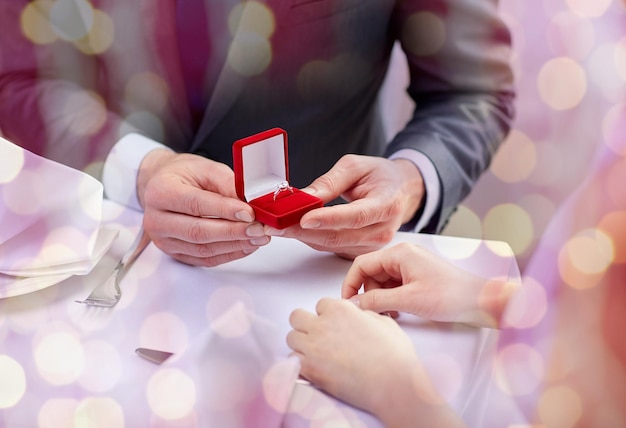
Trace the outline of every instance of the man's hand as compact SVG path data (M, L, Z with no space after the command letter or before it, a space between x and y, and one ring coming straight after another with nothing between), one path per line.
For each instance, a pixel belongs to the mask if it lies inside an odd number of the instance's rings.
M295 238L318 250L334 252L343 257L350 258L378 249L390 242L398 228L413 217L421 205L425 194L425 188L420 172L410 161L402 159L394 160L370 156L346 155L339 160L330 171L318 178L305 190L317 196L326 203L340 196L348 202L347 204L324 207L309 212L302 217L300 224L283 230L266 227L266 234Z
M214 266L244 257L270 241L269 237L265 236L263 226L254 220L254 212L250 206L236 197L233 172L228 166L196 155L186 154L177 154L164 150L155 150L147 155L141 165L137 180L138 197L144 209L143 226L157 247L177 260L191 265Z

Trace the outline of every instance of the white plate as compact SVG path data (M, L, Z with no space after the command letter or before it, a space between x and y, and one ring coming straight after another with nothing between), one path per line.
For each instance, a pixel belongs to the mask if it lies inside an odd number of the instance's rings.
M89 273L107 251L109 250L118 234L118 230L106 228L102 228L97 238L92 258L67 264L35 269L28 275L15 276L0 272L0 298L5 298L24 294L40 290L58 283L72 276L77 272L79 266L85 274ZM84 269L88 266L87 270Z

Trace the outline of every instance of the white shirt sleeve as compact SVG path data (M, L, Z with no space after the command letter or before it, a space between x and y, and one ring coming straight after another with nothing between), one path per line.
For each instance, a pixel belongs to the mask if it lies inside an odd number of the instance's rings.
M136 190L137 180L137 176L141 162L148 153L156 149L162 149L171 150L166 146L137 133L130 133L121 138L110 151L104 163L102 179L104 187L105 194L107 198L138 211L143 211L138 199Z
M426 191L426 199L424 208L422 214L417 223L414 229L415 232L419 232L429 223L439 204L441 196L441 183L434 165L428 157L419 151L411 149L402 149L390 156L390 159L407 159L414 163L419 170L423 178Z

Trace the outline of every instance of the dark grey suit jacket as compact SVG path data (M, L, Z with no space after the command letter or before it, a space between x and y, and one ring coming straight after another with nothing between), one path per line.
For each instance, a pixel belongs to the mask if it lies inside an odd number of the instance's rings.
M497 14L497 0L270 0L241 3L234 0L206 1L206 27L197 34L209 45L209 59L202 93L206 106L199 126L192 121L177 42L176 2L102 0L93 2L97 12L106 14L113 24L113 37L108 46L94 33L91 47L76 39L58 38L52 42L33 41L18 24L26 2L17 0L0 4L0 129L16 143L78 168L103 158L120 135L133 128L180 151L191 151L231 165L231 145L235 140L272 127L282 127L288 132L291 183L302 188L329 169L345 153L387 156L405 147L423 152L433 163L441 179L442 202L427 231L439 231L460 201L468 194L508 131L513 112L513 80L509 63L510 35ZM410 74L408 92L417 105L412 119L392 141L386 141L381 124L379 94L396 41L407 55ZM104 117L89 130L76 125L78 119L95 121L94 115ZM75 102L78 96L95 100L95 104ZM53 33L68 23L52 23ZM93 19L83 25L95 33ZM8 105L28 106L32 109L10 109Z

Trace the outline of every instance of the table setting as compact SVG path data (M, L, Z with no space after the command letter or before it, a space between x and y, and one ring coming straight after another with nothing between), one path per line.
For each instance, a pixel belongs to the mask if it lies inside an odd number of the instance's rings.
M313 312L320 297L339 297L342 279L352 263L333 254L315 251L297 240L278 237L248 257L211 268L194 267L177 262L157 249L141 231L142 214L104 198L100 182L84 174L42 158L1 140L0 160L11 159L0 173L0 285L0 427L113 427L136 426L167 427L321 427L325 426L382 427L374 416L337 400L299 378L299 364L285 343L290 312L299 307ZM498 331L450 323L437 323L402 313L397 321L412 340L437 389L470 426L482 426L493 381L493 361L497 352ZM470 272L520 282L520 275L513 253L506 243L398 231L390 245L405 241L423 246ZM89 304L89 295L111 276L118 293L113 304ZM169 358L149 360L136 353L137 348L166 353ZM28 207L35 198L40 204Z

